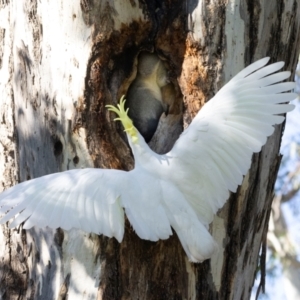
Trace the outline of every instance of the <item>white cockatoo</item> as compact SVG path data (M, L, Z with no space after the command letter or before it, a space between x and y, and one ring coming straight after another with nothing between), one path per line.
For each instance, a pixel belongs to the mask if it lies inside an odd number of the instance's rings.
M97 169L76 169L49 175L21 183L3 192L0 196L0 214L5 214L0 221L2 224L14 218L8 227L13 228L24 222L23 228L28 229L33 226L68 229L77 228L89 232L114 237L121 243L124 233L124 210L137 235L143 239L153 241L169 238L174 228L188 257L193 262L200 262L211 257L216 247L216 243L208 230L208 225L212 222L214 214L223 206L229 196L230 192L234 192L241 183L251 164L252 154L260 150L274 130L273 125L282 123L285 117L281 115L290 111L295 107L287 103L297 97L289 91L295 88L294 82L280 82L290 77L290 72L273 73L282 68L284 63L280 62L265 66L270 58L264 58L248 66L227 83L199 112L177 141L171 151L164 155L158 155L150 149L127 115L122 98L117 108L109 105L109 109L117 114L125 129L135 162L135 168L129 172L117 170Z

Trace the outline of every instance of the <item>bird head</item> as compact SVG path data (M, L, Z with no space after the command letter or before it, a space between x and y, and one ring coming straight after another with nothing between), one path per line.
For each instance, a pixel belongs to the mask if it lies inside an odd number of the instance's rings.
M125 101L127 101L123 98L126 97L123 95L120 100L120 104L117 104L117 107L116 107L112 105L106 105L109 111L113 111L117 114L118 118L115 118L114 121L118 121L117 120L121 121L124 128L124 131L130 136L133 143L136 144L138 141L138 132L136 128L134 126L132 121L128 116L128 107L125 111Z

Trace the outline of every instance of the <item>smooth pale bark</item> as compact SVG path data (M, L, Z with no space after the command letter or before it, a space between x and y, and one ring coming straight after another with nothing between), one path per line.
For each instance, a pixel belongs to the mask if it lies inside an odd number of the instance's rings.
M165 62L172 82L171 100L171 113L162 119L151 146L156 151L162 153L171 148L181 130L182 125L187 126L202 105L214 95L220 87L245 66L258 59L268 55L273 61L284 60L289 71L295 68L300 41L299 28L300 12L299 1L229 1L225 4L221 1L161 1L159 5L154 1L121 0L109 1L36 1L24 2L15 0L0 2L0 89L1 93L0 112L0 151L1 185L5 188L15 183L58 171L91 166L109 168L132 169L133 161L120 125L112 122L112 116L104 109L105 104L114 103L126 92L135 75L135 62L139 51L156 51ZM274 184L280 160L278 153L282 129L280 125L260 154L253 157L253 165L242 186L231 198L212 224L211 229L220 246L220 251L202 264L189 263L176 236L156 243L140 240L127 222L124 240L120 245L114 240L73 230L69 232L33 229L26 231L20 228L9 231L4 225L0 234L1 268L0 291L3 299L76 299L249 299L258 261L258 255L261 243L266 234Z
M297 244L294 238L293 233L289 232L282 208L282 200L289 201L288 196L294 193L289 192L284 195L276 195L272 204L272 211L269 222L269 228L267 236L268 242L268 247L272 256L280 263L282 270L283 283L285 284L281 287L288 299L298 299L300 296L300 263L297 257ZM288 175L293 179L294 175L292 172ZM270 293L270 288L265 291Z

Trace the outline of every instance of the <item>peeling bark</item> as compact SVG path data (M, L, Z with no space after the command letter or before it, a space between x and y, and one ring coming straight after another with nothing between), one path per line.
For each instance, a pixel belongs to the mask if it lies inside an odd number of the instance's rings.
M147 1L136 0L118 1L53 1L47 2L31 1L28 5L16 0L0 2L0 88L1 92L0 113L0 181L3 189L16 183L54 172L83 167L97 167L130 170L134 164L130 150L120 124L115 123L105 108L106 104L116 104L121 95L125 94L135 77L138 54L142 51L155 52L163 61L169 73L171 92L165 90L166 100L173 104L170 114L162 117L157 131L149 145L160 154L171 148L182 128L187 126L203 104L207 101L238 71L255 60L268 55L273 61L284 60L289 71L295 69L300 44L299 31L300 9L298 0L276 1ZM189 263L176 236L156 243L139 239L126 221L125 238L120 245L113 239L77 231L22 229L8 230L5 225L0 232L0 291L2 299L239 299L249 299L257 265L259 250L267 229L274 184L280 160L278 155L282 126L278 126L261 153L253 156L252 167L237 193L232 195L211 226L211 230L221 250L202 264Z

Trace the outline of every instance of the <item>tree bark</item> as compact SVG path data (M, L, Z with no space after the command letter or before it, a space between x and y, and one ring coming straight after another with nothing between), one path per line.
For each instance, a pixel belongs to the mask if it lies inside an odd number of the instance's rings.
M114 122L105 108L105 104L115 104L126 91L135 77L137 56L142 51L155 51L164 62L170 76L172 86L170 115L162 117L157 131L150 144L153 150L163 154L171 148L182 128L187 126L198 111L231 77L248 64L265 56L270 56L272 61L285 60L287 70L295 70L300 42L299 28L300 12L299 0L253 1L248 0L210 1L147 1L129 0L101 1L97 0L65 1L29 1L5 0L0 2L0 88L1 92L0 113L0 152L1 184L4 189L16 183L54 172L86 167L114 168L128 170L133 167L134 161L120 125ZM237 193L232 195L211 226L211 231L219 245L219 252L201 264L190 264L175 234L171 239L155 243L139 239L126 221L125 238L120 245L116 240L79 231L43 230L35 228L26 231L21 228L10 230L5 225L0 232L0 294L3 299L210 299L249 299L258 263L260 247L266 236L275 179L280 161L279 150L282 126L278 126L261 153L253 156L253 164Z

